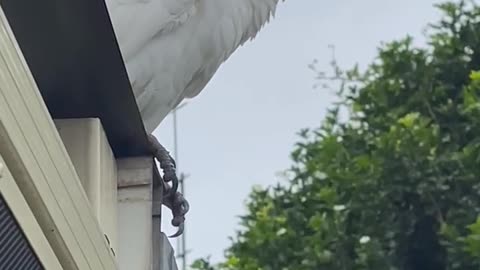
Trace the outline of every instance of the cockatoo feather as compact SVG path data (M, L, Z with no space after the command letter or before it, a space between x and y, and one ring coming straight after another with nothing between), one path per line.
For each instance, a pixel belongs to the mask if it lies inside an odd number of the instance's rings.
M147 132L152 132L171 111L185 98L193 98L202 91L221 65L235 50L249 39L253 39L274 13L279 0L106 0L112 22L132 86Z

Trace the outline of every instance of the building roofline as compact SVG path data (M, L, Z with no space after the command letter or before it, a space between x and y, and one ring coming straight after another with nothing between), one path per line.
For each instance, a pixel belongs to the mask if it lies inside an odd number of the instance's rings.
M121 158L150 155L146 133L135 100L106 6L104 1L94 0L75 1L71 0L57 1L47 0L43 1L31 0L0 0L0 4L4 11L30 69L45 101L52 118L81 118L94 117L100 119L115 156Z

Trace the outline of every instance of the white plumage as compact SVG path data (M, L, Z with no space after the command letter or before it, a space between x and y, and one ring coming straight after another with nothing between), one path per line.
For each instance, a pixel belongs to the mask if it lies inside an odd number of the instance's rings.
M106 0L107 5L134 92L147 132L151 133L171 111L185 98L192 98L200 93L224 61L244 42L255 37L264 24L273 16L279 0Z

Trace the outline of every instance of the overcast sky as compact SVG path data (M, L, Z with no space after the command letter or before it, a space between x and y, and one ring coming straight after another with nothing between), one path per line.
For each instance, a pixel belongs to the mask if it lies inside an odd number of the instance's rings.
M327 44L335 44L337 59L341 65L347 68L358 62L363 67L371 62L380 43L404 37L408 34L414 37L418 44L424 44L422 32L426 25L438 19L438 11L431 6L438 1L427 0L288 0L279 5L277 16L259 35L256 40L239 49L221 68L201 94L178 112L179 134L179 168L191 176L187 179L186 194L191 206L187 219L187 248L192 251L188 256L190 262L196 258L211 255L214 262L222 259L223 251L230 243L228 239L238 228L238 215L245 213L244 202L252 186L260 184L265 186L276 183L275 173L291 167L289 155L297 138L296 133L304 127L318 127L333 99L330 93L312 89L314 74L306 67L315 57L319 62L319 67L327 70L331 55ZM173 151L172 121L169 116L155 132L167 148ZM164 230L170 233L169 215L165 214Z

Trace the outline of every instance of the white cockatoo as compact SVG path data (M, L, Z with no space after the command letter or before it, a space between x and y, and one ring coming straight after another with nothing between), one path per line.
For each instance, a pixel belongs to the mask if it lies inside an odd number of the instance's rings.
M263 26L274 14L279 0L105 0L134 93L146 130L150 134L162 121L183 99L195 97L202 91L220 66L236 49L248 40L254 38ZM156 155L165 174L164 181L172 180L176 196L172 196L169 203L175 216L173 223L176 227L183 223L183 216L188 210L188 205L176 191L176 182L175 163L154 137L150 136Z

